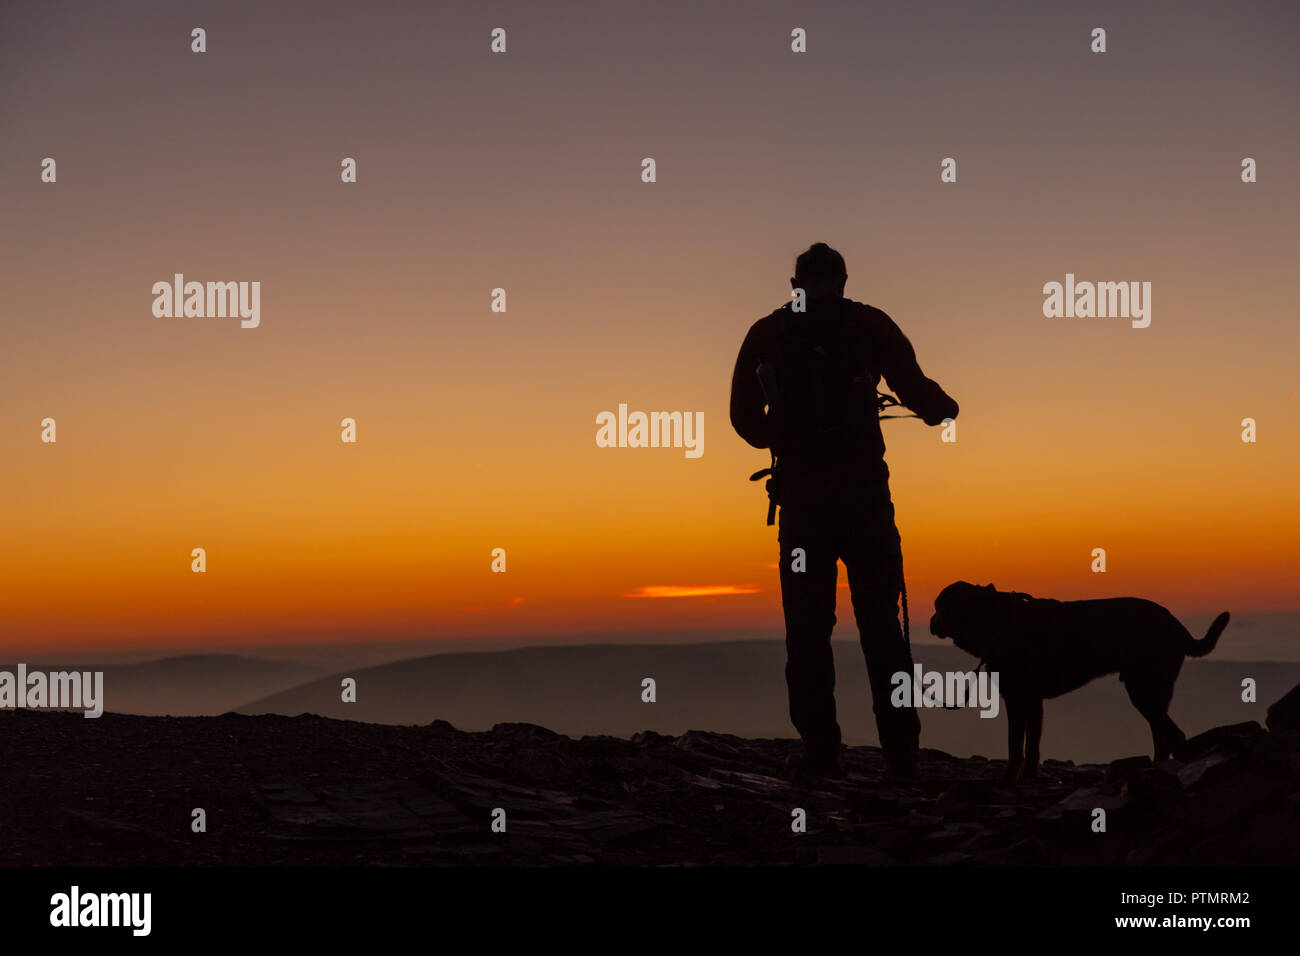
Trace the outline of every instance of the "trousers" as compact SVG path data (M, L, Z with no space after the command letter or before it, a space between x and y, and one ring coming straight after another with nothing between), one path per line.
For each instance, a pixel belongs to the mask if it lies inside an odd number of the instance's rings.
M901 545L887 479L812 500L781 501L778 530L782 600L786 630L786 674L790 717L808 752L820 755L837 753L841 740L834 695L835 677L831 638L835 622L839 560L843 561L867 670L880 744L887 755L916 749L921 725L915 708L891 706L891 676L900 671L912 679L912 660L909 644L902 634L898 615L902 573Z

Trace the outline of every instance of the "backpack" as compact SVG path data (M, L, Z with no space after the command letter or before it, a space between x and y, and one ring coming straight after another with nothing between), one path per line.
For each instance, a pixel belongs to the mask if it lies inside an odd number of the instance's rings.
M788 304L775 314L778 327L776 352L767 368L759 368L774 425L772 452L779 458L792 455L818 463L828 463L854 455L877 424L876 390L864 366L868 342L864 325L855 321L849 301L842 299L828 306L828 314L794 313Z

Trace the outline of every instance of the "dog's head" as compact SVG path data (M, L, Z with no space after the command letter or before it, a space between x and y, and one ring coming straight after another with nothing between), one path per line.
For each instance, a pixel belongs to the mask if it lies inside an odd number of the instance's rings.
M964 581L958 581L944 588L935 600L935 611L930 622L930 632L937 637L952 639L955 645L968 653L983 658L992 650L992 619L990 614L992 599L1000 593L993 585L977 586Z

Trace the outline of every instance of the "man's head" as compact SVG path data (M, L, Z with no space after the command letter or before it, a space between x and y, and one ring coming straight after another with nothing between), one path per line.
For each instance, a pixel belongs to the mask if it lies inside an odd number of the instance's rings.
M839 253L824 243L816 243L796 258L795 275L790 279L792 289L803 289L808 299L835 298L843 295L847 275L844 259Z

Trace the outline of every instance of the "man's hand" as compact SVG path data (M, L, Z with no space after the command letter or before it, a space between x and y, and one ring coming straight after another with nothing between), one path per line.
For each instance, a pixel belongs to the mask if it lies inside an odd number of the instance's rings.
M933 392L938 394L933 396L932 400L926 403L926 410L929 414L918 413L925 424L932 427L943 423L951 419L955 420L959 412L959 407L956 401L946 395L938 385L927 379L927 383L933 387Z
M953 414L940 417L922 418L922 420L926 425L931 427L939 425L956 418L956 411L954 410Z

